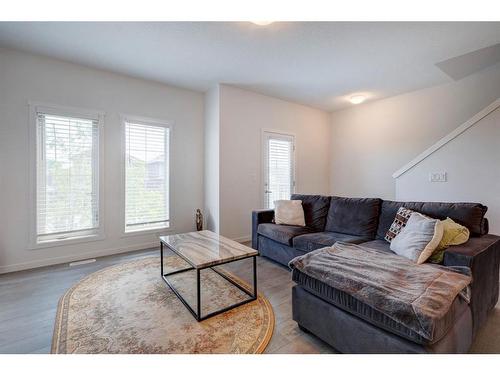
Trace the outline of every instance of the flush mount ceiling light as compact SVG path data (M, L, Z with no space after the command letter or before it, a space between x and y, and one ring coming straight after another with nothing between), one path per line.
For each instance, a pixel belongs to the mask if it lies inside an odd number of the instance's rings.
M271 24L275 21L249 21L259 26L266 26Z
M353 104L359 104L365 101L366 97L362 95L354 95L349 98L349 101Z

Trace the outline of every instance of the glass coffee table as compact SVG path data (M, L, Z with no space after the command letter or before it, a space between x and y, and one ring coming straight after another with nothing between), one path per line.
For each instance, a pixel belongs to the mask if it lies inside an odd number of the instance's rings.
M256 257L259 255L257 251L213 232L204 229L204 231L192 232L181 234L165 236L160 237L161 273L162 278L194 317L198 321L206 319L257 299L257 274ZM201 297L200 274L201 271L208 268L215 272L226 280L249 296L249 298L205 315L201 316ZM251 291L215 268L217 266L244 259L253 257L253 290ZM196 272L196 309L194 309L168 279L169 276L193 270ZM163 256L164 258L164 246L188 263L189 267L173 271L168 273L164 273Z

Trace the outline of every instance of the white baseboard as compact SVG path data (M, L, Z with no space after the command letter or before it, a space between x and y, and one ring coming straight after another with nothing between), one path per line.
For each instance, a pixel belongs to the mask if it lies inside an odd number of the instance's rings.
M111 248L103 250L77 254L59 257L55 257L46 259L3 266L0 266L0 274L48 266L53 265L61 264L93 258L123 253L132 251L159 247L158 241L153 243L148 243L129 246L123 246L116 248Z
M251 236L244 236L242 237L234 238L231 240L241 243L251 241Z

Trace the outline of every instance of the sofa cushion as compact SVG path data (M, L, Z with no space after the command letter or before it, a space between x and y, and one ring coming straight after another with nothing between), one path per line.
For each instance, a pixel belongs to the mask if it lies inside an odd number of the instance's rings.
M287 267L290 261L296 257L301 256L306 253L290 246L278 242L264 236L258 235L258 247L259 255L266 257Z
M315 230L316 231L323 231L325 226L326 218L330 204L330 197L326 196L316 195L310 195L294 194L291 196L291 200L301 200L304 211L305 221L306 226Z
M259 224L257 232L261 235L276 241L289 246L292 246L292 241L294 237L302 234L311 233L313 230L309 228L300 226L281 225L272 223L265 223Z
M434 334L433 340L430 341L407 327L368 305L358 300L347 293L332 287L296 269L292 270L292 280L307 291L331 304L360 318L378 327L407 339L418 344L430 344L438 341L445 336L460 318L469 308L468 304L459 296L456 297L448 312L442 318L437 321ZM388 246L388 242L384 243Z
M293 246L298 249L307 252L329 246L331 246L338 241L358 244L368 240L364 237L332 232L318 232L316 233L304 234L293 238Z
M375 240L370 241L366 242L363 242L362 245L373 249L385 251L392 253L393 253L390 249L390 243L384 240L377 239Z
M330 206L327 217L325 229L327 231L348 234L365 237L370 239L374 238L377 230L381 199L375 198L355 198L331 197Z
M383 239L385 235L392 223L400 206L405 207L436 219L444 220L448 217L458 223L467 227L470 231L472 236L479 236L488 233L488 227L487 221L484 217L488 207L478 203L453 203L431 202L401 202L384 200L381 205L381 209L376 239Z

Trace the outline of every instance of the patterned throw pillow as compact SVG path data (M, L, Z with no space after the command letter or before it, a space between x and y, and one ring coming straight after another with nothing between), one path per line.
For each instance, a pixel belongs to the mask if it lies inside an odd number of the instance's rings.
M416 212L404 207L400 207L397 212L394 220L386 234L384 239L390 243L401 231L405 226L412 213Z

